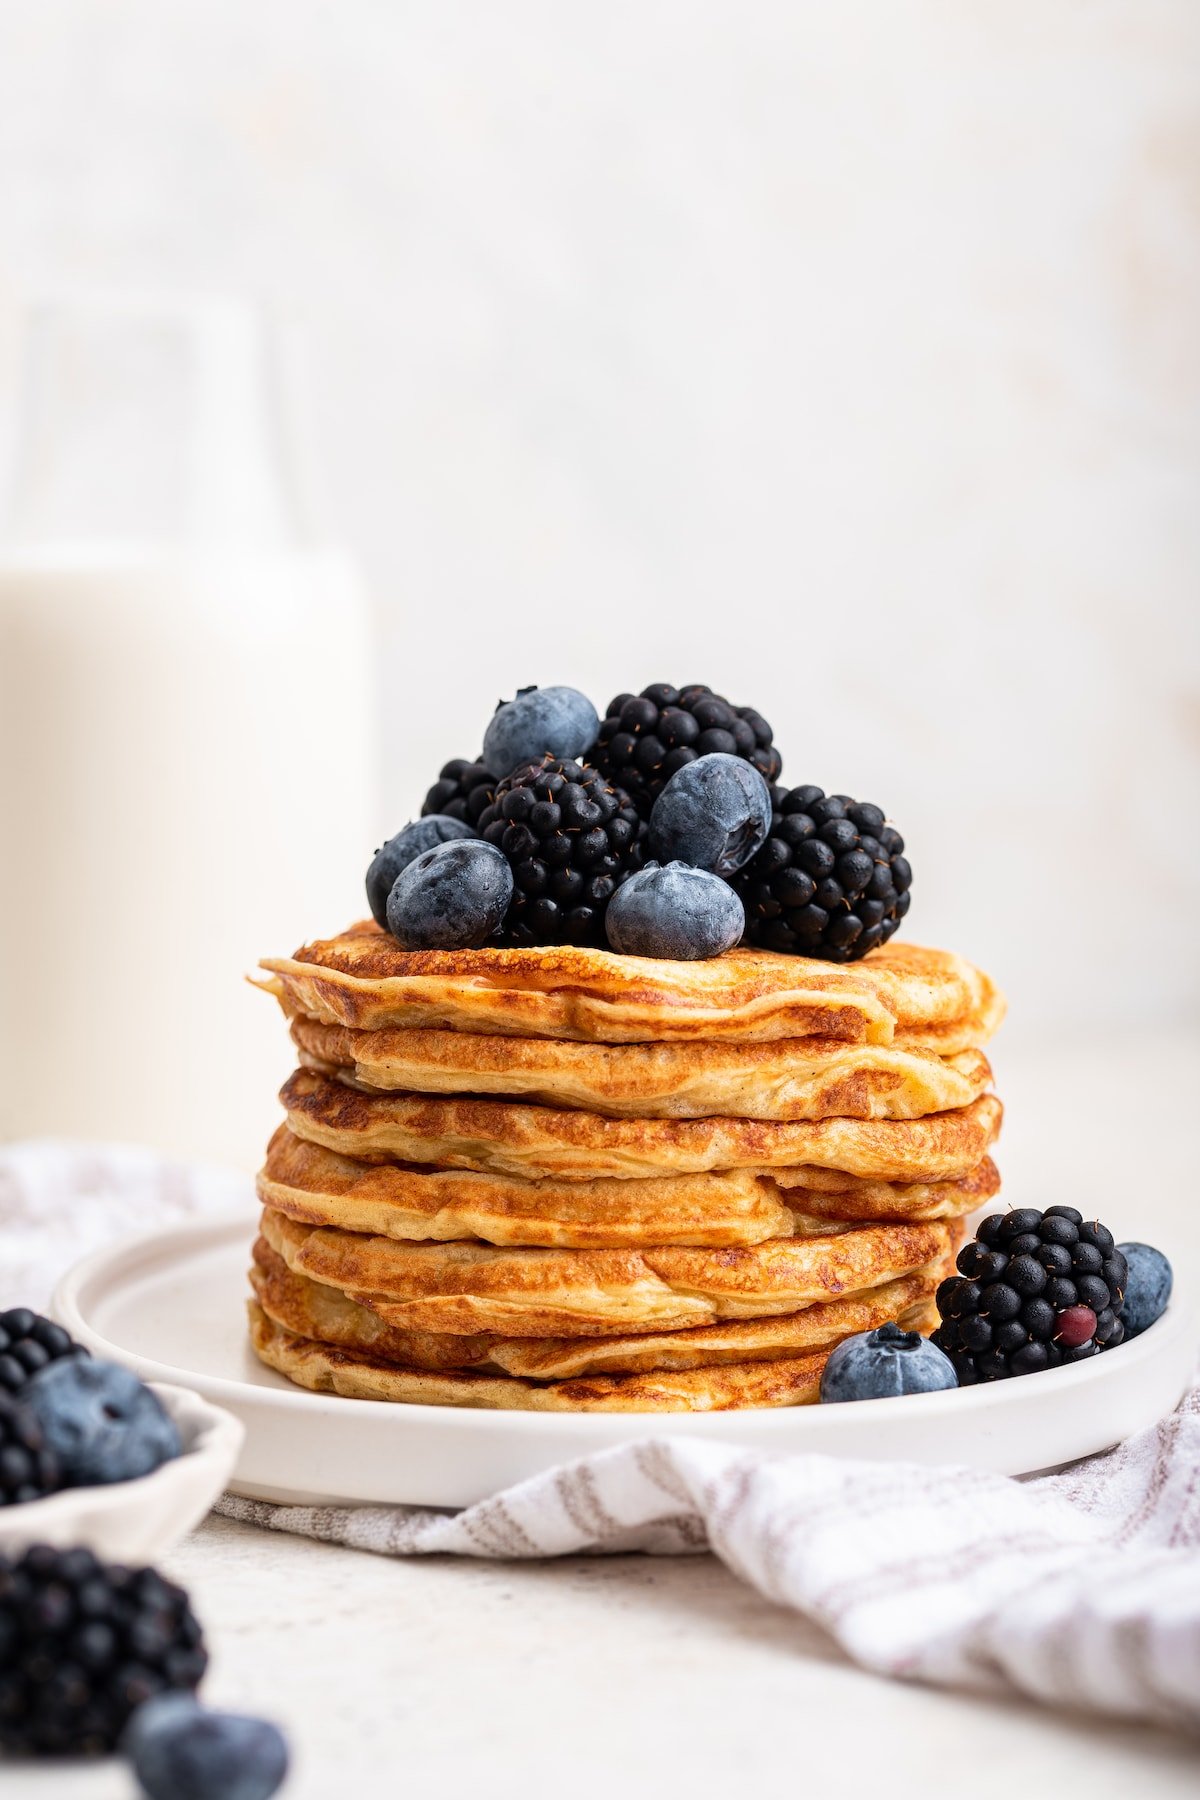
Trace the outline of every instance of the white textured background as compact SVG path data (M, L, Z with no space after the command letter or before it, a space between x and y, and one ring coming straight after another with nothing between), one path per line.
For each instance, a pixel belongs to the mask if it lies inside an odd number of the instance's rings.
M407 818L444 757L475 752L492 701L524 681L570 680L598 700L653 679L708 681L771 717L791 775L882 801L908 834L916 875L912 936L952 944L990 964L1011 991L1014 1033L1185 1019L1200 999L1197 582L1200 565L1200 8L1191 0L868 0L864 3L492 0L0 0L0 315L35 287L75 280L196 286L258 295L308 331L332 513L365 565L378 602L390 828Z

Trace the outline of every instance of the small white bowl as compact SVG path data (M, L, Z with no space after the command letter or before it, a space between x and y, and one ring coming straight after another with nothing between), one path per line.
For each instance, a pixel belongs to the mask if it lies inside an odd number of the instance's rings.
M35 1542L60 1547L84 1545L105 1561L138 1564L150 1563L177 1544L199 1523L228 1483L245 1437L242 1424L230 1413L184 1388L153 1383L152 1388L179 1429L183 1453L142 1478L105 1485L71 1488L39 1500L0 1509L0 1552L16 1554Z

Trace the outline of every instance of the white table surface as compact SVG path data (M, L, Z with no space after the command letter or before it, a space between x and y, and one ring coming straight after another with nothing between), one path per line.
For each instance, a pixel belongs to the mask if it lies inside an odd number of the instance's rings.
M711 1559L582 1558L536 1565L381 1559L211 1519L167 1561L169 1572L190 1587L214 1654L205 1694L212 1702L274 1715L289 1729L296 1755L287 1800L337 1800L361 1794L528 1800L657 1796L803 1793L815 1800L928 1800L949 1777L978 1800L1023 1794L1086 1794L1089 1800L1195 1800L1198 1745L1163 1733L1044 1712L1034 1706L909 1687L859 1672L809 1624L757 1597ZM1192 1123L1200 1083L1200 1045L1183 1039L1001 1050L996 1060L1009 1121L1001 1149L1009 1201L1068 1202L1103 1214L1123 1236L1144 1236L1183 1256L1200 1254ZM119 1764L83 1769L54 1766L0 1775L2 1791L30 1800L129 1800L134 1786Z

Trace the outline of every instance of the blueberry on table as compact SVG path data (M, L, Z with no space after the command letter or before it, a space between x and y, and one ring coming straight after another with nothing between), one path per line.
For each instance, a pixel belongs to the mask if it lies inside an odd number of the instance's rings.
M929 1340L890 1321L876 1329L847 1338L832 1351L821 1376L820 1401L839 1402L886 1398L951 1389L959 1385L951 1361Z
M505 857L492 845L473 839L443 843L419 855L400 872L389 895L386 912L388 929L404 949L419 950L476 948L482 946L498 929L514 892L512 874Z
M1173 1271L1169 1259L1155 1247L1135 1241L1118 1245L1119 1252L1125 1259L1128 1271L1122 1316L1126 1338L1133 1338L1141 1334L1163 1314L1170 1300L1173 1284Z
M609 945L617 953L674 960L698 960L716 956L740 942L744 927L744 910L736 894L720 877L677 861L664 867L654 863L630 877L609 902L605 922Z
M179 1431L155 1394L131 1370L98 1359L71 1356L52 1363L32 1378L21 1397L39 1422L48 1447L59 1465L64 1486L104 1485L142 1477L182 1453Z
M366 878L366 891L370 910L377 923L387 929L386 907L391 890L399 873L421 853L448 841L476 838L475 830L464 821L444 815L429 815L406 825L377 851L369 867Z
M286 1741L278 1727L268 1721L206 1709L190 1695L171 1694L151 1699L135 1712L120 1744L149 1800L270 1800L285 1780L289 1761Z
M766 781L749 763L734 755L714 753L684 765L665 785L654 804L649 823L648 844L652 855L663 864L678 861L725 876L732 875L753 857L767 837L771 822L771 796Z
M600 720L592 702L578 690L561 685L542 688L533 687L521 690L513 701L500 704L485 732L482 761L494 777L503 778L519 766L539 760L545 755L570 760L581 758L596 740Z

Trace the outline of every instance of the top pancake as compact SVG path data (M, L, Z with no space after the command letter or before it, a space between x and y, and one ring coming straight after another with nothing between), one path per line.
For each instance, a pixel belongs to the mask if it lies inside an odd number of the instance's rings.
M1003 1018L1004 1001L986 974L952 953L893 941L846 966L743 947L703 962L662 961L573 946L449 951L405 951L371 920L330 939L305 945L292 958L264 959L261 966L275 978L267 984L292 1012L357 1029L424 1027L510 1036L616 1043L704 1039L765 1040L816 1037L929 1049L948 1056L983 1044Z

